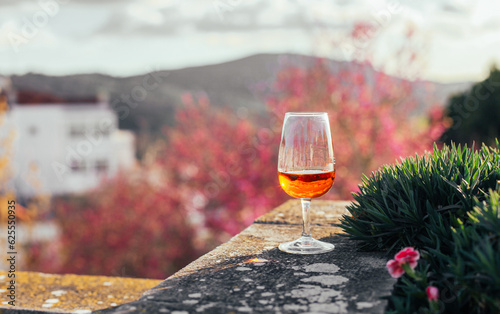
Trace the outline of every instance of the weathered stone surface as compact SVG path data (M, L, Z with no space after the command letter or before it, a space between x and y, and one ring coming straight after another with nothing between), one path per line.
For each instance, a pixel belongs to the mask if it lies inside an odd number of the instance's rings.
M257 255L269 250L276 248L280 243L290 241L299 237L302 231L302 218L301 214L300 201L291 200L285 203L267 214L260 217L250 226L232 239L194 261L173 275L171 278L182 276L198 271L201 269L213 267L216 268L225 263L232 258L240 256ZM334 225L338 223L338 219L345 211L345 206L349 202L341 201L315 201L312 202L311 211L311 217L312 235L318 239L326 237L330 237L343 231Z
M7 289L9 285L9 279L6 272L0 272L0 313L49 313L84 313L126 303L138 299L144 291L158 285L162 280L138 279L118 277L70 275L58 275L16 271L16 307L7 304Z
M311 203L311 225L317 225L330 226L339 223L338 219L344 214L348 214L346 207L350 202L346 201L336 201L314 200ZM302 224L302 213L300 200L291 200L286 202L272 211L256 219L256 223L292 224Z
M313 208L312 223L313 236L336 245L335 250L326 254L301 256L284 253L276 249L279 243L292 240L298 237L301 231L300 203L291 200L259 219L251 226L229 241L195 261L148 292L139 300L125 305L101 311L103 313L139 313L143 312L174 313L309 313L382 313L386 304L380 297L389 295L395 280L390 277L385 268L387 257L382 253L358 252L355 248L355 243L337 235L341 230L334 225L338 222L338 217L345 212L345 202L317 202Z
M44 310L55 312L74 312L78 310L106 308L96 312L101 313L328 313L382 313L386 303L381 297L389 295L395 280L390 277L385 268L387 257L382 253L357 252L354 242L338 235L342 230L336 226L340 216L345 213L347 202L325 201L314 200L311 207L312 231L314 237L332 243L336 246L334 251L318 255L294 255L281 252L276 248L280 243L296 239L301 233L301 210L299 201L290 201L258 219L249 227L226 243L201 257L164 281L143 280L114 277L99 277L67 275L63 276L20 272L22 282L30 281L25 292L19 291L18 299L24 310L14 311L4 306L0 313L40 313ZM58 290L68 291L56 297L61 301L48 308L40 307ZM146 291L140 299L129 303L123 302L136 298L138 291ZM111 308L113 302L118 305Z

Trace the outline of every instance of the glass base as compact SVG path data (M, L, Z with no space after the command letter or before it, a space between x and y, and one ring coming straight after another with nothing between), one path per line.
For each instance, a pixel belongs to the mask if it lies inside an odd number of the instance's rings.
M280 244L279 247L280 250L288 253L297 254L319 254L328 252L333 251L335 247L333 244L317 240L311 237L302 236L302 237L294 241Z

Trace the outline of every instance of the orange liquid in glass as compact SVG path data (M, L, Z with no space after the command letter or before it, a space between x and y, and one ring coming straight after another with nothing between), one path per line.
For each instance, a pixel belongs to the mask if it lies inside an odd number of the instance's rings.
M328 171L307 170L303 171L299 171L291 173L285 172L278 172L280 185L285 192L291 196L297 198L314 198L319 197L327 193L332 186L335 179L335 171Z

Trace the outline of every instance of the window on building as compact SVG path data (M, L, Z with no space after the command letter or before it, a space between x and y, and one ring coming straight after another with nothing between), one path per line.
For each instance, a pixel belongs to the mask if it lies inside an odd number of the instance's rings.
M83 125L74 125L70 126L70 136L73 137L83 137L85 133L85 126Z
M38 128L34 125L31 125L30 127L29 125L28 132L31 136L35 136L38 132Z
M109 136L109 129L102 129L98 126L95 126L94 130L93 128L91 134L96 137L105 137Z
M97 173L104 174L108 172L109 166L108 160L104 159L97 159L95 163L95 169Z
M111 126L104 127L100 125L97 125L96 128L97 132L101 134L106 137L109 136L111 130Z
M85 161L83 160L72 160L71 163L70 167L72 171L72 172L79 173L85 172L86 168Z

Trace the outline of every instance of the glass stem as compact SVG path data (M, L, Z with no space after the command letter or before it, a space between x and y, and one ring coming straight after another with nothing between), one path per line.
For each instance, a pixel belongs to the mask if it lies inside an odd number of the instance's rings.
M302 236L305 237L311 237L310 226L310 208L311 198L302 198L301 201L302 207L303 227Z

